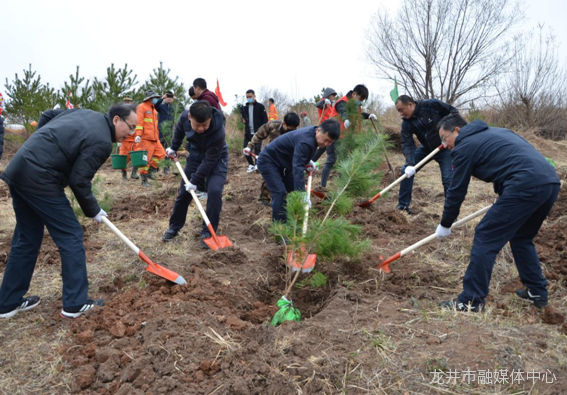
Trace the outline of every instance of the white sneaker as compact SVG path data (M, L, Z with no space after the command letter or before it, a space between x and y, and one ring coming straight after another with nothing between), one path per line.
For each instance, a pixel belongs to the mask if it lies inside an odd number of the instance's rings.
M256 168L256 166L254 165L249 165L248 169L245 171L248 173L254 172Z
M61 318L68 318L72 319L77 318L82 315L94 308L98 306L104 306L104 299L94 300L89 299L84 305L73 308L63 309L60 313Z
M197 190L195 193L199 200L206 200L208 196L207 192Z

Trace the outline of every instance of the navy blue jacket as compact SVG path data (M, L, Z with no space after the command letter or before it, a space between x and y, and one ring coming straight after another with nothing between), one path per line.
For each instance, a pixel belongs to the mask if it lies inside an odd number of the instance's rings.
M173 121L174 112L173 111L172 105L165 103L161 97L154 106L158 114L158 128L161 133L162 131L162 123L168 121Z
M96 172L110 156L115 138L115 127L109 115L83 109L73 109L75 110L49 111L41 118L46 120L18 150L0 177L9 185L25 193L43 196L59 196L64 193L64 188L70 186L82 210L87 217L94 217L101 210L92 191L91 182Z
M429 153L441 145L437 125L442 118L450 114L458 114L458 110L448 104L436 99L418 100L414 112L411 118L407 119L403 118L401 127L402 145L402 151L406 160L406 164L411 166L415 165L413 156L415 148L413 137L414 133L421 144Z
M318 126L310 126L286 133L273 141L261 152L260 156L266 156L281 170L285 169L293 171L294 186L294 190L305 191L305 177L304 172L306 166L312 158L317 148L317 144L315 136Z
M190 155L189 160L201 162L197 169L191 177L190 182L195 185L204 181L218 162L224 159L228 162L228 147L225 140L225 131L222 113L212 107L212 116L209 128L204 133L198 133L193 130L188 117L189 111L184 111L181 115L177 124L173 135L171 148L176 151L181 147L184 138L188 138L186 148Z
M521 137L508 129L491 127L482 121L476 120L463 127L455 141L455 147L451 152L454 170L451 185L447 192L441 226L450 227L457 217L466 195L471 175L486 182L492 182L496 193L501 196L505 191L517 192L530 188L547 184L559 184L560 182L555 170L539 152L529 143Z

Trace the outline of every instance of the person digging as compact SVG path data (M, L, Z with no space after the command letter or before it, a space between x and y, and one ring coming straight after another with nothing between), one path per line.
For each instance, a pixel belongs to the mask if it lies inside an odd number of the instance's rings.
M463 291L457 298L439 303L441 307L463 311L479 312L484 308L495 259L500 250L509 242L518 272L525 289L516 290L516 295L541 309L548 304L547 281L543 275L538 255L534 243L534 239L557 198L560 188L560 181L554 169L534 147L518 135L508 129L491 127L479 119L468 124L457 113L443 117L439 124L439 138L450 152L454 169L451 183L447 191L442 219L435 233L440 240L451 234L451 226L459 214L461 205L465 198L471 177L492 183L499 198L490 208L476 228L469 264L463 279Z
M120 142L134 130L136 123L136 107L129 105L114 105L106 115L85 109L57 110L59 115L50 119L29 138L16 153L0 177L9 187L16 219L16 225L0 291L0 318L9 318L21 311L26 311L37 307L41 301L39 296L23 296L28 292L46 226L61 255L63 291L61 316L65 318L76 318L96 307L104 304L104 300L93 300L88 298L88 282L85 250L83 242L83 230L65 194L64 188L69 186L85 215L100 223L107 214L99 205L93 193L91 183L95 174L111 155L114 142Z
M266 184L272 195L272 220L286 222L287 218L285 206L286 194L293 191L305 191L305 170L311 172L316 170L316 164L311 160L317 148L326 148L335 142L340 134L340 126L337 120L329 119L320 125L303 128L285 134L277 138L262 151L258 158L258 168ZM307 193L306 195L306 203L311 206Z
M177 124L173 135L171 147L166 149L166 155L172 158L177 157L176 152L181 146L184 138L188 139L186 149L189 154L184 171L189 181L188 185L182 180L169 222L169 227L165 232L162 238L163 241L170 242L176 237L185 223L189 205L192 200L190 190L197 191L197 185L208 179L207 190L208 197L207 202L206 213L216 233L222 208L222 194L228 171L228 147L225 140L225 131L222 113L204 101L197 101L190 106L189 110L182 113ZM201 248L209 248L203 240L212 237L204 221L201 235Z
M300 123L300 118L296 113L292 112L286 114L283 120L274 120L262 125L254 135L246 148L244 148L243 152L245 156L250 156L256 145L263 140L268 139L268 145L270 143L280 136L290 131L293 131L297 129ZM263 180L261 187L259 202L264 205L268 206L270 204L271 196L265 182Z

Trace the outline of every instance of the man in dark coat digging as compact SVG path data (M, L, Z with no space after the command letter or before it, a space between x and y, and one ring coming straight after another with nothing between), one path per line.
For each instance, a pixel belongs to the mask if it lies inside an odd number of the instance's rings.
M16 226L0 292L0 318L10 318L19 312L32 309L40 303L40 296L24 297L29 288L46 226L61 254L63 287L63 309L60 316L67 318L76 318L98 305L103 305L103 300L89 300L85 249L83 243L83 231L65 194L64 188L69 186L86 216L100 222L107 214L98 204L92 190L91 180L111 154L113 142L120 142L134 130L137 120L135 107L130 105L117 105L110 108L109 113L103 114L84 109L68 110L46 114L45 122L19 149L0 178L9 185L16 219Z
M516 294L541 309L548 304L547 281L543 275L537 252L534 243L534 239L557 198L560 187L560 181L554 169L534 147L518 135L507 129L490 127L479 119L468 124L457 114L452 114L439 121L439 136L443 144L450 150L454 168L452 180L447 192L442 219L436 231L437 237L441 239L451 234L451 226L457 217L466 195L471 176L492 184L499 198L489 210L476 228L469 264L463 280L463 292L455 299L440 303L441 307L455 309L459 311L481 311L484 307L495 259L499 251L509 242L520 279L526 288L517 290Z

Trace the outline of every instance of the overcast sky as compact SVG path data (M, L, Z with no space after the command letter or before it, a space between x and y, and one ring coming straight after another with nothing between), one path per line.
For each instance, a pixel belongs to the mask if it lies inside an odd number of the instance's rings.
M137 75L141 84L161 62L188 87L196 77L204 77L213 89L218 77L224 98L232 107L235 94L243 95L250 88L257 90L262 86L277 88L296 100L313 97L326 85L344 93L359 83L364 83L386 103L391 85L373 77L372 70L364 58L364 32L373 13L381 6L396 10L400 1L377 0L277 1L242 0L238 1L122 1L118 0L78 1L0 0L0 36L2 40L0 52L0 92L4 93L6 77L11 83L16 73L21 76L30 63L46 83L58 89L80 65L81 75L87 78L103 78L110 63L122 68L126 62ZM541 23L553 28L561 45L562 61L567 57L567 0L525 0L527 19L522 26L529 28Z

